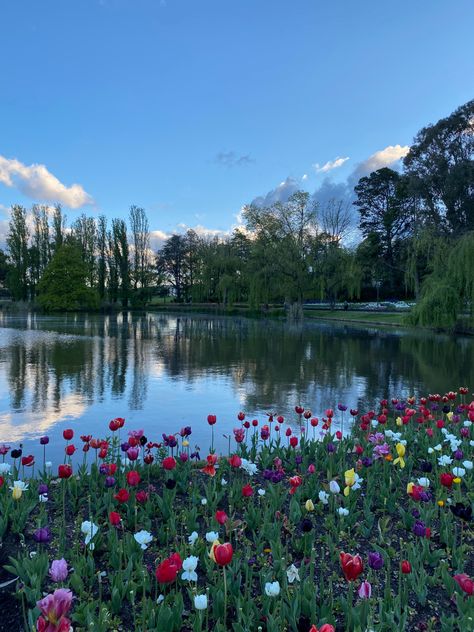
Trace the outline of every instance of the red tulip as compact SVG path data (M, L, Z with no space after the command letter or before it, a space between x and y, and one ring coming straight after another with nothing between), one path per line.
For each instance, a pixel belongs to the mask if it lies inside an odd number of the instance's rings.
M442 473L440 476L440 483L447 488L451 488L455 477L450 473Z
M474 581L465 574L463 573L461 574L454 575L454 579L458 585L466 594L470 596L474 594Z
M100 459L105 459L107 455L108 449L107 447L102 447L100 450L98 455Z
M141 504L144 504L148 499L148 493L142 490L136 493L136 501Z
M207 420L208 424L212 426L213 425L215 424L217 420L216 415L208 415Z
M68 479L72 474L72 467L68 464L62 464L58 466L58 474L59 478L64 479Z
M148 454L144 456L144 460L143 458L145 464L149 465L153 463L154 459L153 455L149 454Z
M335 434L337 439L340 440L342 439L342 432L338 430Z
M4 478L0 476L0 488L3 486L4 482Z
M291 436L292 432L291 428L287 428L285 432L286 436L289 437Z
M292 436L289 441L291 446L292 447L296 447L298 444L298 438L296 436Z
M401 570L403 574L410 574L412 570L410 562L406 560L403 560L401 563Z
M135 437L134 436L130 436L127 441L130 447L135 447L139 444L139 440Z
M311 418L310 423L312 427L317 427L319 422L318 418Z
M123 503L127 502L130 496L129 492L125 489L123 488L118 491L118 492L114 497L119 503Z
M257 427L258 425L258 421L257 419L253 419L252 422L251 421L253 427Z
M215 518L217 522L221 525L224 525L225 523L228 519L228 517L225 511L221 510L217 510L215 514Z
M249 497L253 495L253 489L250 484L246 484L246 485L242 487L242 496L245 497Z
M251 428L250 427L250 422L248 421L244 421L243 426L247 429Z
M113 432L117 431L120 427L120 424L117 419L114 419L109 422L109 429Z
M231 466L236 468L241 466L242 462L241 457L237 455L234 455L228 459L229 463Z
M109 514L109 521L111 525L116 526L120 524L121 518L119 513L112 511Z
M72 456L76 450L75 446L73 444L69 444L71 445L66 446L65 451L68 456Z
M21 462L22 466L32 466L34 463L34 457L33 455L29 455L21 458Z
M157 567L155 572L156 578L159 583L166 584L171 583L176 580L177 575L182 566L182 562L180 557L178 553L173 553L170 557L166 559Z
M309 632L335 632L335 629L333 625L329 624L323 624L319 629L313 624L309 630Z
M115 475L117 469L117 465L114 463L110 463L108 464L102 464L101 467L101 472L111 476Z
M294 494L299 486L302 484L303 480L301 476L296 475L296 476L291 477L289 480L290 486L291 484L290 494Z
M245 418L245 414L243 412L239 412L237 418L238 416L238 420L243 421Z
M68 441L72 439L74 435L74 433L72 429L65 429L63 432L63 438Z
M340 560L343 573L347 581L353 581L357 579L359 575L363 572L363 564L362 560L359 555L353 556L347 553L341 552L340 555Z
M299 415L300 415L304 412L304 408L298 405L296 406L295 407L295 412Z
M134 470L127 472L126 478L129 486L133 487L138 485L141 479L141 478L138 472Z
M233 549L231 543L227 543L221 544L215 543L212 547L211 552L211 556L219 566L227 566L232 561L233 553Z
M175 469L176 466L176 462L175 458L170 456L163 459L162 464L163 468L166 470L171 470Z

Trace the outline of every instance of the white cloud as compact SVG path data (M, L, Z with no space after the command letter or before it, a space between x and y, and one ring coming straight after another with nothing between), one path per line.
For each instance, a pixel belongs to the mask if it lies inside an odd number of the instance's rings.
M389 146L376 152L357 165L351 177L358 180L361 177L369 174L384 167L388 167L394 165L408 154L410 148L408 145L404 146L399 145Z
M16 188L22 193L36 201L42 201L59 202L70 208L76 209L86 205L94 204L93 198L78 184L73 184L68 188L42 164L33 164L28 166L15 159L8 159L0 155L0 183L8 187Z
M297 191L301 188L301 184L296 178L288 177L276 187L267 193L266 195L255 198L252 202L255 206L263 207L267 207L271 206L277 202L285 202Z
M345 162L349 160L349 157L337 157L331 161L327 161L324 165L320 166L318 162L313 166L317 173L326 173L342 166Z

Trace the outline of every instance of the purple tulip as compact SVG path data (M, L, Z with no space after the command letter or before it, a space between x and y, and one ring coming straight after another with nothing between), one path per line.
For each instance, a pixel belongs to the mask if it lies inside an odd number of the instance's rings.
M369 552L368 557L368 566L374 570L379 570L383 567L384 563L383 557L379 552L375 551L371 552Z
M40 439L40 444L43 445L47 445L49 442L49 437L47 436L42 436Z
M331 442L330 441L327 445L327 449L328 453L334 453L336 449L335 445Z
M68 566L66 560L62 558L58 560L53 560L49 572L50 578L55 582L62 582L67 578L68 574Z
M105 479L105 486L109 488L114 486L116 481L115 482L115 478L112 476L107 476Z
M41 495L48 494L48 487L46 484L42 483L38 485L38 493Z
M421 537L425 537L426 533L426 528L425 524L421 521L417 520L414 525L413 527L413 531L416 536Z
M453 455L456 460L462 460L464 455L463 456L463 451L459 449L457 449L454 453Z
M41 527L43 528L39 528L33 533L33 537L36 542L39 543L45 544L50 542L52 538L51 532L49 528L47 527Z

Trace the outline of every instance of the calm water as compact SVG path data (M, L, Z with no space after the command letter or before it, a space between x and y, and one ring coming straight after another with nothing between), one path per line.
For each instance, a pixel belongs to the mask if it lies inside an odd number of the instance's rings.
M159 438L162 432L174 432L184 425L192 425L192 441L206 451L209 444L208 412L217 414L216 439L222 448L228 444L222 435L238 425L236 415L241 410L264 421L266 411L274 411L294 419L293 406L300 402L319 416L325 408L341 402L363 410L383 397L445 391L463 385L474 386L474 339L386 329L362 329L356 326L314 323L291 327L282 322L200 316L125 313L108 316L73 315L49 317L32 314L25 316L0 315L0 441L15 445L23 441L25 453L33 452L39 456L38 437L49 434L48 459L63 460L63 428L72 427L79 434L105 435L106 424L113 417L124 416L128 429L143 428L148 438Z

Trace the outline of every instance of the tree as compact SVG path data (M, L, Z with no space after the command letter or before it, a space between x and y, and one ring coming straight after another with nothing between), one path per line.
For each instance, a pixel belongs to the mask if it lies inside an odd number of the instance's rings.
M132 274L134 289L140 288L146 291L150 283L151 272L150 251L150 238L149 223L144 209L136 206L131 206L129 216L132 235L133 255L133 263Z
M61 247L64 242L66 223L66 216L63 214L61 205L57 204L54 208L52 222L52 247L53 251L57 251Z
M120 280L120 295L123 307L127 309L130 296L130 265L129 248L127 234L127 229L125 221L121 219L112 219L113 252L114 265Z
M413 179L422 197L426 211L433 220L444 221L448 229L456 235L474 229L474 99L460 107L449 116L440 120L435 124L423 128L416 136L404 161L405 170Z
M68 311L82 309L94 309L98 307L99 299L97 292L88 286L88 269L82 258L82 254L80 248L73 244L63 244L56 252L45 270L38 287L39 292L38 299L39 305L47 311Z
M72 235L78 244L82 253L82 257L87 269L87 279L90 287L95 287L96 271L96 257L97 235L97 227L94 219L83 214L72 224Z
M310 202L308 192L298 191L290 197L286 203L278 202L269 207L259 207L252 205L244 207L243 215L248 229L253 232L263 249L259 252L265 257L267 266L271 261L274 277L278 276L278 279L287 302L290 306L290 313L298 318L302 318L302 304L305 293L311 286L312 281L309 255L311 251L311 241L317 233L317 208L315 204Z
M394 252L396 241L400 239L406 235L410 224L403 198L400 194L400 181L401 177L399 173L389 168L382 168L360 179L354 190L356 195L354 205L358 208L360 216L359 227L364 237L374 234L378 236L381 249L382 260L387 269L390 292L395 289L395 273L398 268L395 262Z
M157 254L157 266L158 272L164 274L166 279L173 288L177 302L181 302L186 297L188 286L187 272L186 267L187 245L186 237L182 235L174 234L166 241L161 249Z
M7 284L14 300L27 300L29 291L29 281L28 277L29 257L28 249L29 231L27 225L27 218L25 208L19 205L13 205L11 209L11 217L9 223L9 231L7 237L7 243L10 268L7 278Z
M105 296L107 269L107 218L102 214L98 219L97 232L97 249L98 253L97 268L97 287L100 299L103 300Z

